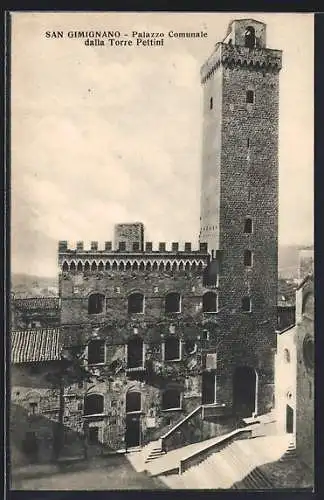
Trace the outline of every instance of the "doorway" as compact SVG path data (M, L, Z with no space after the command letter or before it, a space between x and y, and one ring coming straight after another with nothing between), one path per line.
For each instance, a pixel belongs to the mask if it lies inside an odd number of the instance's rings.
M292 407L288 405L286 405L286 432L289 433L293 433L294 431L294 411Z
M141 434L140 415L134 415L128 414L130 415L126 415L126 425L125 440L126 448L139 447L141 443Z
M202 375L202 404L212 404L216 402L216 373L213 371L204 371Z
M257 389L257 376L255 370L249 367L238 367L235 371L233 379L233 406L235 413L242 417L250 417L256 410L257 403L256 399Z

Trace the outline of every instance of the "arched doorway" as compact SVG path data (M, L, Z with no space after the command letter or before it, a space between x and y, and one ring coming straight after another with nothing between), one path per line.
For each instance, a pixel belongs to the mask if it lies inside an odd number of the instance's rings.
M291 434L292 433L294 432L294 412L293 408L289 405L286 405L286 432Z
M237 367L234 373L233 382L233 408L235 412L242 417L250 417L257 409L257 375L255 369L244 366L242 367Z
M126 448L132 448L140 446L141 442L141 393L135 389L130 389L126 394L126 421L125 440Z

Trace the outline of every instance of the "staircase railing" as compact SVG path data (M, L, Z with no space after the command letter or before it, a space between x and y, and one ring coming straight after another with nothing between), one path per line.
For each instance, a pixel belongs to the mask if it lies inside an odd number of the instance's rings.
M198 416L202 417L203 406L200 405L194 409L194 410L181 420L173 427L160 438L160 443L162 451L166 452L172 449L177 448L180 446L201 440L202 429L200 429L200 426L195 426L194 432L190 432L190 429L188 428L188 424L193 418ZM200 418L201 423L203 418ZM185 428L187 425L187 429Z

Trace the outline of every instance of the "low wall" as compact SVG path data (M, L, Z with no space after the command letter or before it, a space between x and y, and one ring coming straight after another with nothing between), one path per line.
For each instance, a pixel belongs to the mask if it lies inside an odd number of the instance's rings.
M239 429L234 431L229 435L226 436L222 439L216 443L214 443L206 448L197 452L190 456L180 461L179 473L182 474L191 467L197 465L203 461L215 452L219 452L232 442L239 439L246 439L251 438L252 434L252 429Z

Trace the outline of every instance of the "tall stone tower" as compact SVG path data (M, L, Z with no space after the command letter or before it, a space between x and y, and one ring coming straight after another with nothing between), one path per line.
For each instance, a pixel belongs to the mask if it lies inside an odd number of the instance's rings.
M277 291L278 203L278 143L279 79L282 57L282 51L266 48L266 24L252 19L241 19L231 22L224 40L216 44L212 54L201 68L201 81L203 88L203 148L201 194L200 243L206 243L218 271L217 283L219 298L218 322L223 340L219 348L224 367L219 376L223 383L221 387L234 404L249 405L248 396L240 398L239 393L255 397L255 411L260 413L272 405ZM231 389L229 379L234 381Z

